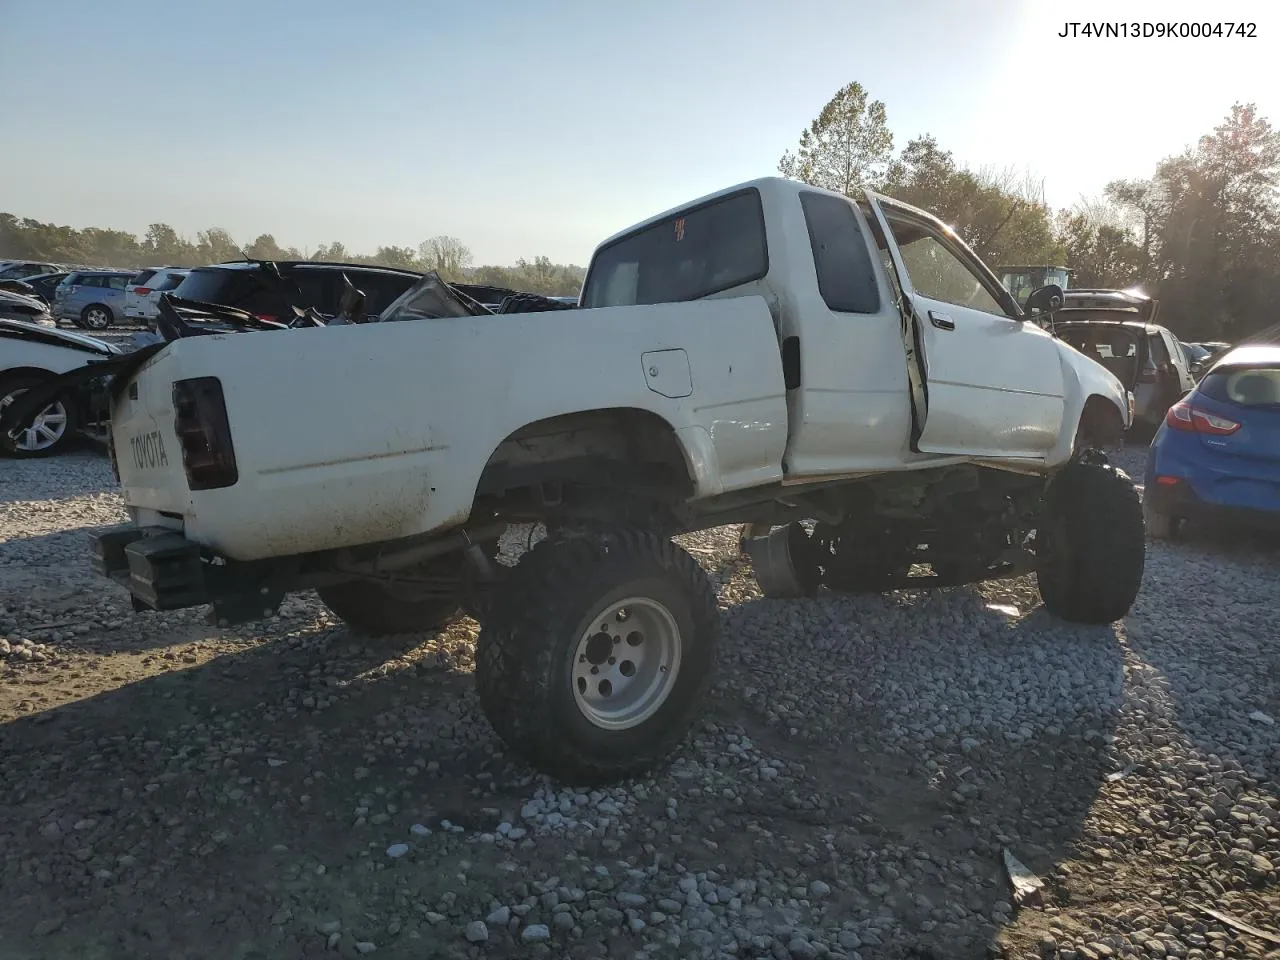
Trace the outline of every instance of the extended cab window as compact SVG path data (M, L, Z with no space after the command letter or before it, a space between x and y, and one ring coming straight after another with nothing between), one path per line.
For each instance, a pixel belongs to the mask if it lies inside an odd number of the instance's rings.
M800 198L807 226L821 296L831 311L875 314L880 308L879 292L870 254L856 213L851 203L843 199L825 194L802 192Z
M616 240L596 253L586 282L583 298L585 308L678 302L696 299L762 278L768 271L766 236L759 193L753 188L683 212Z
M971 268L936 237L924 229L911 224L890 222L913 289L923 297L1004 317L1009 315Z

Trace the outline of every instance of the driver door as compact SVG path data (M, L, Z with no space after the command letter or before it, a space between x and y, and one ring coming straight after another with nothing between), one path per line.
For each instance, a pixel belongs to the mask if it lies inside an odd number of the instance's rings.
M922 211L867 191L866 198L881 230L887 271L897 280L899 304L904 319L904 348L913 384L913 448L922 452L994 459L1043 459L1056 444L1064 415L1064 381L1059 350L1049 333L1021 319L1001 303L1008 300L995 278L948 227Z

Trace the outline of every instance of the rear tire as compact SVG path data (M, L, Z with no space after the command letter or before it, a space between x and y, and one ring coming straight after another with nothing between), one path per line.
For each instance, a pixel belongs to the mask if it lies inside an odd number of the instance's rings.
M1045 496L1045 506L1036 535L1037 581L1046 610L1067 621L1090 624L1108 624L1123 618L1131 608L1141 586L1145 563L1145 540L1141 502L1128 476L1113 466L1076 461L1064 468L1051 482Z
M81 313L81 326L91 330L103 330L110 326L114 323L114 315L110 308L102 304L90 304Z
M21 434L17 443L10 442L7 436L0 435L0 454L14 459L29 459L53 456L63 451L75 435L78 428L78 417L75 405L66 395L55 398L35 419L30 429ZM23 393L45 382L45 378L27 375L0 377L0 412Z
M616 782L643 774L665 761L687 734L700 707L714 667L720 629L716 595L707 576L687 551L653 533L628 529L593 532L570 539L545 539L524 556L496 597L477 641L476 683L480 701L491 726L510 749L540 771L569 784L586 786Z

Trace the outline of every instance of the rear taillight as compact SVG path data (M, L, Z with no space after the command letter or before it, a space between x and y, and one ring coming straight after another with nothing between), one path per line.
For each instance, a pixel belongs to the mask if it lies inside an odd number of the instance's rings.
M278 322L279 319L277 315L257 314L253 314L257 319L271 323L272 322Z
M151 288L143 287L136 287L133 291L136 295L141 296L147 296L152 292Z
M184 467L190 489L194 491L226 488L238 482L238 472L223 391L219 380L215 376L176 381L173 386L173 398L175 413L174 425L181 449Z
M1169 410L1165 419L1166 425L1173 429L1204 434L1222 436L1231 435L1240 429L1240 423L1196 409L1185 399L1173 405Z

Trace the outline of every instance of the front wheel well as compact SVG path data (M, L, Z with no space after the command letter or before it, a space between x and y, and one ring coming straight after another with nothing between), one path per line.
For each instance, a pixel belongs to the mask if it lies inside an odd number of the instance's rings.
M1090 447L1099 448L1117 447L1122 441L1125 429L1123 417L1112 400L1097 394L1092 394L1087 398L1081 413L1076 432L1075 447L1077 451Z

